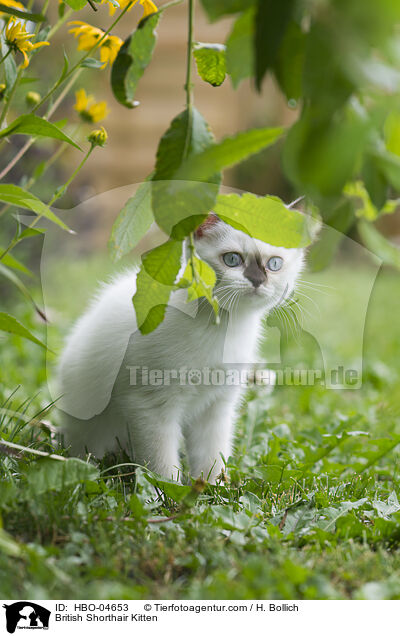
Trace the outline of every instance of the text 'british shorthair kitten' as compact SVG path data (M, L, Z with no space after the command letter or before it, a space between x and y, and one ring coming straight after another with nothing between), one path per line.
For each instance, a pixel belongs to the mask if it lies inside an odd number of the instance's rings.
M182 370L209 370L226 368L233 362L243 364L254 362L264 316L291 296L304 263L304 250L272 246L235 229L211 214L195 233L195 248L198 256L214 269L217 279L214 292L220 306L220 323L216 324L211 306L204 299L186 304L186 289L173 291L163 322L151 334L143 335L138 331L132 299L138 268L128 271L103 287L87 311L77 322L67 340L59 368L60 407L64 412L63 430L65 442L74 454L92 453L97 457L123 449L138 463L166 478L179 479L179 451L182 437L185 443L191 477L201 476L213 483L231 454L236 413L245 387L238 383L203 381L181 383Z

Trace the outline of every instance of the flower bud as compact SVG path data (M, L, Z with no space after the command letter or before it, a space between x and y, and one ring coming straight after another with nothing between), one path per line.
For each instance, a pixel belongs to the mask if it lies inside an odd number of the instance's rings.
M39 104L41 100L41 96L38 92L32 91L30 91L26 94L25 99L28 106L35 106Z
M90 143L94 146L99 146L103 147L106 144L108 137L106 130L102 126L100 129L94 130L89 134L87 138Z

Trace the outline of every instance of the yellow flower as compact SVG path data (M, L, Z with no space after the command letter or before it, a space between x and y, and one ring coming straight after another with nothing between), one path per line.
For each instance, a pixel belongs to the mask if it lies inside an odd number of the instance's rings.
M140 4L144 7L144 11L142 19L153 13L157 12L157 7L152 0L139 0ZM139 1L137 0L117 0L119 5L122 10L131 3L131 5L128 9L129 12L133 6ZM109 0L102 0L101 4L107 3L109 6L109 14L112 15L116 12L116 7L114 3Z
M82 88L75 92L76 102L74 106L75 109L83 120L88 122L95 123L105 118L109 112L105 101L95 103L92 95L87 96L85 89Z
M90 25L81 21L74 21L67 24L72 25L78 25L71 29L69 32L79 39L78 50L90 51L104 35L104 31L101 29ZM103 68L109 63L113 63L123 42L118 36L112 36L108 35L101 41L100 48L100 59L103 64Z
M23 4L15 0L2 0L1 3L2 4L8 7L18 9L24 11L25 11L25 8ZM4 12L0 12L0 17L4 18L4 19L9 17L9 15Z
M27 32L23 23L16 20L13 16L9 21L5 33L5 39L8 46L15 51L21 52L24 58L24 61L20 68L26 68L29 63L29 59L26 53L45 45L49 45L49 42L40 42L33 44L28 40L36 35Z
M106 131L103 126L99 128L101 129L94 130L91 132L87 138L90 143L94 146L92 147L97 146L103 147L106 143L108 136Z

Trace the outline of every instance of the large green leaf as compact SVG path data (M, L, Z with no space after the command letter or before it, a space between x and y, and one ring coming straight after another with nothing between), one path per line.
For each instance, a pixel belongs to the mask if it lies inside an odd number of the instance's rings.
M288 25L286 29L279 48L274 66L274 72L280 86L288 100L299 100L302 94L302 84L306 37L301 28L296 22L292 21Z
M114 95L121 104L129 108L134 108L137 104L134 99L137 85L152 57L156 41L156 35L154 31L158 23L161 13L156 13L145 19L140 21L138 27L127 39L121 47L113 64L111 75L111 84Z
M245 10L255 4L257 0L201 0L203 7L205 10L210 21L214 21L225 15L235 14Z
M180 179L195 180L199 179L205 180L225 168L231 166L264 149L275 142L284 134L284 128L262 128L242 132L233 137L228 137L198 153L189 157L177 172L176 177Z
M45 137L57 139L68 143L81 151L81 148L68 136L63 132L58 127L44 119L33 114L28 114L26 115L22 115L16 119L8 126L0 131L0 138L9 136L13 134L21 134Z
M110 249L114 260L118 260L135 248L138 243L150 227L154 219L151 204L151 183L146 182L141 184L135 194L126 203L120 212L113 226L109 244Z
M255 72L256 86L260 90L262 81L267 71L272 68L277 60L280 46L288 24L292 17L296 2L295 0L281 0L279 3L274 0L258 0L257 5L257 11L255 21L256 26L255 41Z
M0 312L0 330L6 332L22 337L31 341L37 344L46 349L46 345L37 338L13 316L9 314L4 312Z
M194 55L199 75L203 80L215 87L219 86L224 82L226 71L225 46L220 44L215 44L197 43L194 49Z
M160 283L147 273L143 264L137 276L136 285L136 292L132 299L136 315L137 325L142 334L147 334L153 331L161 323L164 318L169 298L173 288Z
M235 22L226 42L226 60L227 72L230 76L233 85L235 89L242 80L252 76L254 71L254 48L253 44L254 32L254 8L251 8L240 15Z
M68 232L73 233L71 229L52 212L50 208L34 195L20 187L13 184L0 184L0 201L18 207L20 207L31 210L40 216L43 216L50 220Z
M236 194L219 195L214 210L221 219L236 228L248 234L253 238L261 240L269 244L289 248L303 247L311 243L311 229L312 219L293 209L288 209L278 197L258 197L248 192L240 196Z
M358 222L357 227L363 242L367 248L381 259L385 264L393 266L400 270L400 249L383 236L372 224L363 219Z
M214 138L205 120L195 107L191 107L178 115L172 122L169 128L161 139L158 147L155 173L153 177L152 202L154 216L157 223L169 236L179 239L190 233L206 216L214 204L220 183L220 174L215 174L209 177L206 183L200 183L201 178L194 177L192 181L180 180L176 175L183 162L192 155L203 151L214 143Z
M56 461L49 458L44 458L30 464L25 474L27 481L28 494L32 496L39 496L50 491L61 491L68 487L74 486L82 482L95 480L100 476L99 469L93 465L76 458L69 458L64 461Z
M181 266L182 246L182 242L178 241L170 240L153 249L142 256L143 265L147 273L153 278L162 284L172 286L174 283Z
M87 0L65 0L66 4L68 4L71 8L75 10L79 10L83 8L87 5Z

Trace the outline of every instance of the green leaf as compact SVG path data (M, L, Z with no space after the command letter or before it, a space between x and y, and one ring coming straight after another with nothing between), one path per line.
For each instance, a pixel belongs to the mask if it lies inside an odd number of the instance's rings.
M109 243L110 250L114 260L118 260L135 248L138 243L150 227L154 219L151 204L151 183L145 182L139 186L135 194L126 203L120 212L113 226Z
M19 271L27 275L28 276L32 276L32 272L22 263L17 259L10 253L6 253L4 257L1 258L1 263L7 267L10 267ZM4 248L0 246L0 256L4 252Z
M138 274L136 282L136 292L132 299L136 314L137 325L142 334L147 334L153 331L164 320L165 313L170 295L173 288L160 283L147 273L142 263L142 266Z
M162 137L158 146L155 173L153 177L152 202L154 217L160 228L173 238L179 239L189 234L206 216L214 204L219 187L220 175L215 173L204 183L200 183L201 178L194 177L192 181L182 180L176 176L182 163L193 154L200 153L214 143L214 138L205 120L196 108L192 107L175 117L166 133Z
M45 21L46 18L41 14L24 11L0 3L0 12L13 15L22 19L31 21L36 23Z
M182 246L182 242L170 240L144 254L142 258L143 265L146 271L152 278L165 285L173 286L181 266Z
M194 56L196 63L199 76L205 81L216 87L221 85L224 81L226 73L225 46L220 44L214 44L198 43L194 48Z
M172 499L178 503L183 501L187 496L191 494L192 490L190 486L180 484L176 482L158 478L152 475L145 471L144 476L148 482L160 489L164 492L166 496Z
M25 327L14 317L4 312L0 312L0 330L6 332L22 337L31 341L37 344L46 349L46 345L38 339Z
M305 52L306 35L302 31L301 27L295 22L291 21L287 27L281 42L274 67L274 73L281 88L288 100L299 100L302 95L302 83Z
M218 303L213 295L213 291L216 281L216 275L214 270L206 263L195 256L192 256L189 261L182 276L177 285L178 288L187 288L188 298L188 302L204 297L206 298L213 308L216 315L218 315Z
M225 15L229 15L241 12L256 4L256 0L201 0L204 10L205 10L210 21L214 21Z
M233 86L236 89L240 82L244 79L252 76L254 67L254 49L253 45L254 31L254 8L250 8L238 17L226 42L226 61L227 73L230 75Z
M134 101L134 98L138 83L151 59L156 41L156 35L154 31L160 18L161 13L156 13L145 19L140 21L138 27L127 39L121 47L113 64L111 74L111 86L115 97L119 103L129 108L134 108L138 103Z
M205 180L225 168L231 166L264 149L278 140L284 133L284 128L262 128L242 132L233 137L228 137L198 153L190 156L177 172L176 178L180 179L195 180Z
M81 151L81 149L71 138L61 131L58 127L44 119L33 114L28 114L26 115L22 115L16 119L8 126L0 131L0 138L15 134L23 134L57 139L68 143Z
M248 192L240 196L236 194L219 195L214 209L215 213L224 221L255 238L263 241L269 244L289 248L304 247L310 243L310 231L308 223L312 224L312 219L293 209L288 209L278 197L258 197Z
M369 122L362 119L358 121L351 120L346 114L338 113L334 119L327 121L319 120L314 109L304 109L301 119L292 126L287 135L283 151L283 161L285 172L301 191L312 196L339 197L345 184L352 179L362 152L368 140L369 128Z
M375 160L380 169L385 176L388 182L398 191L400 191L400 157L393 153L388 151L379 149L372 153Z
M35 310L45 322L47 319L44 313L38 306L31 295L29 291L25 285L15 273L7 267L0 261L0 274L12 282L23 295L33 306Z
M81 65L83 68L103 68L103 62L100 62L100 60L97 60L93 57L88 57L83 60L83 61Z
M71 8L75 10L79 10L83 8L87 5L87 0L65 0L66 4L68 4Z
M68 232L73 233L73 231L51 211L51 209L31 193L18 186L11 184L0 184L0 201L19 207L31 210L37 214L45 217L53 222Z
M388 151L400 157L400 113L397 111L393 111L387 116L384 127L386 147Z
M81 68L82 67L86 68L99 69L103 68L103 64L101 61L94 58L85 58L81 64Z
M296 4L295 0L282 0L279 3L274 0L258 0L255 21L256 28L255 37L255 74L256 86L260 91L262 81L267 71L273 67L277 60L280 46L282 42L287 27L292 17Z
M98 468L77 458L69 458L64 461L55 461L49 458L44 458L31 463L27 469L25 474L27 482L28 496L39 496L47 492L54 491L60 492L69 487L74 486L85 481L93 481L99 478L100 474Z
M400 270L400 249L393 244L387 239L370 223L364 220L360 220L357 227L363 242L366 247L380 258L385 264L393 266Z

